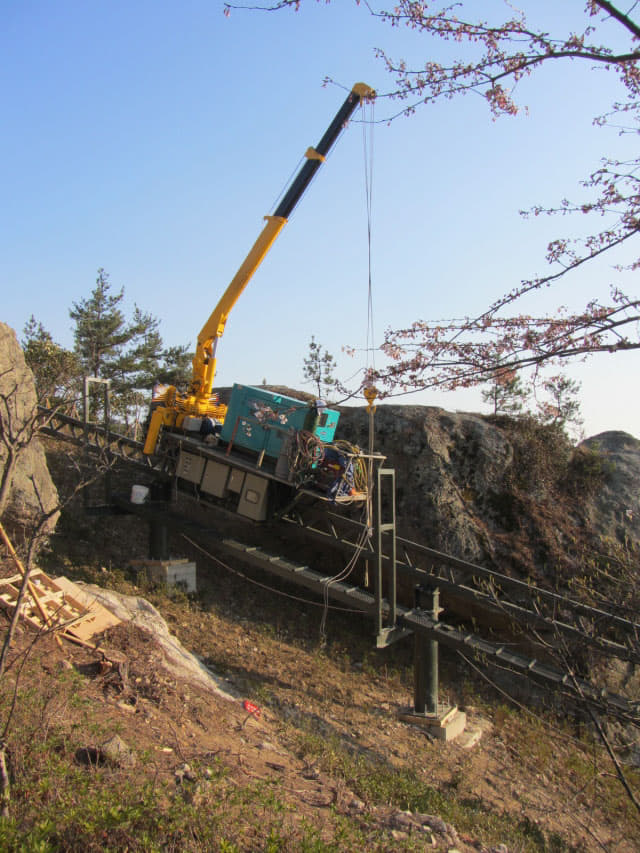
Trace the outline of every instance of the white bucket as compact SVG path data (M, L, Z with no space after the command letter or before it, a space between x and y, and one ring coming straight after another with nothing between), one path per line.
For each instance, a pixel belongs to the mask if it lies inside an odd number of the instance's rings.
M149 488L145 486L141 485L133 485L131 491L131 495L130 499L131 503L137 504L141 504L145 502L149 495Z

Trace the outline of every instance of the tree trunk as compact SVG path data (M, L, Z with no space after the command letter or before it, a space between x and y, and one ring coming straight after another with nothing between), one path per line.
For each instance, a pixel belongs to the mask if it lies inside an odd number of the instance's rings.
M0 817L5 818L9 818L10 792L10 779L7 766L6 757L6 744L3 740L0 744Z

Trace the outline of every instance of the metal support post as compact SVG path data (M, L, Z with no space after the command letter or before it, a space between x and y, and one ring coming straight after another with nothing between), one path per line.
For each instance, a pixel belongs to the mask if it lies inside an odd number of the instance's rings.
M386 643L386 639L396 628L397 617L396 598L396 535L395 512L395 470L379 468L377 478L376 505L374 537L376 556L376 566L374 590L376 605L376 633L379 646ZM385 555L385 541L390 553ZM386 580L385 585L385 561L387 565ZM383 542L383 534L388 534L387 539ZM385 586L387 595L385 600ZM384 515L388 520L383 520ZM387 505L383 507L385 500Z
M162 518L158 517L152 517L149 523L149 555L151 560L169 560L168 537L167 527Z
M110 380L106 380L104 384L104 423L105 449L108 455L110 446L110 411L111 393ZM105 503L110 505L112 497L112 480L111 459L109 456L108 465L105 474L104 482L105 496Z
M90 387L92 383L101 385L103 389L103 410L104 450L108 457L110 442L110 397L111 393L110 384L111 380L88 376L83 377L83 407L84 439L85 449L89 445L89 426L91 419ZM105 505L111 504L111 467L109 463L104 476ZM83 500L86 509L88 506L88 496L86 488L83 492Z
M438 711L438 698L439 676L438 665L439 661L438 642L434 640L428 640L428 646L427 665L428 669L429 679L427 701L427 713L437 715ZM432 592L432 618L437 621L440 613L439 602L439 589L435 588Z
M418 714L438 716L438 692L439 682L438 659L438 641L427 639L422 635L416 632L415 636L414 659L414 713ZM439 605L439 589L435 588L430 591L431 603L431 615L434 621L438 620L441 609ZM416 606L419 606L419 595L423 590L419 587L416 591Z
M88 443L88 436L89 414L90 409L89 402L89 376L83 376L83 412L84 434L84 439L85 447Z
M425 647L426 641L423 635L415 631L414 639L414 713L424 715L426 712L426 707L427 701L426 696Z

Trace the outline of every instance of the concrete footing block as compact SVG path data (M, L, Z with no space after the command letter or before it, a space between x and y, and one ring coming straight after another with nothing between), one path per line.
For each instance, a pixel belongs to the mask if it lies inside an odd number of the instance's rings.
M196 573L196 563L185 559L171 559L169 560L137 560L130 562L135 571L145 573L150 580L168 585L181 587L187 592L197 592Z
M428 731L430 735L440 740L447 742L451 741L464 731L466 723L466 714L458 709L457 706L439 708L437 714L425 713L421 714L409 709L399 714L401 720L421 727Z

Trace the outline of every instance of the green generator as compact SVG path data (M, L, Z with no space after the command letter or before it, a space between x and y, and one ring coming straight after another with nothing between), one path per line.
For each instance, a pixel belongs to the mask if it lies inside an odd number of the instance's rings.
M339 418L339 412L326 408L321 400L310 403L260 388L234 384L220 437L223 442L232 443L234 447L250 450L275 458L279 457L284 443L294 431L307 430L324 442L333 442Z

